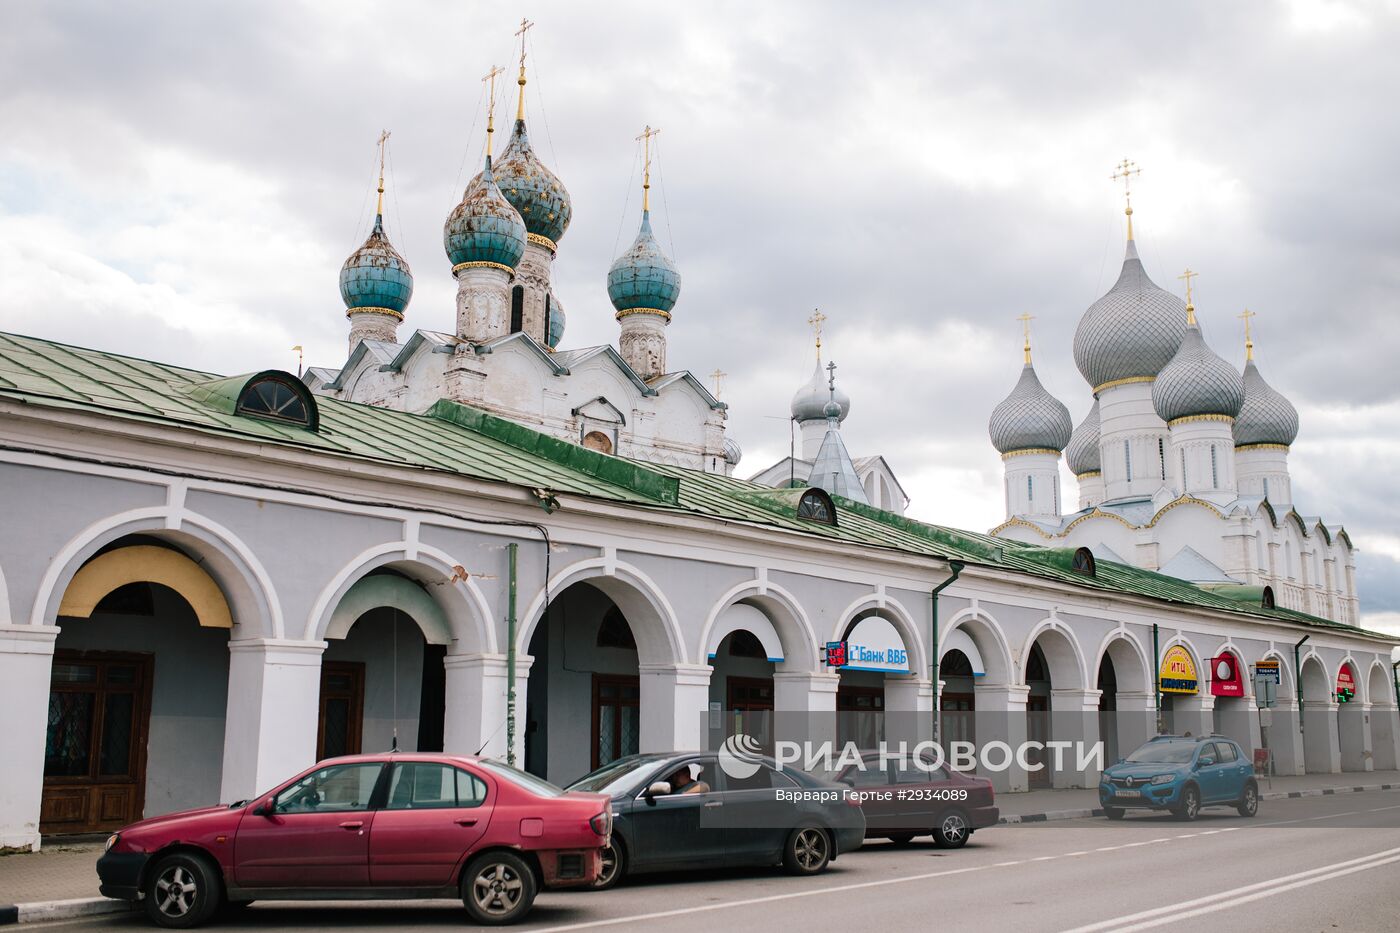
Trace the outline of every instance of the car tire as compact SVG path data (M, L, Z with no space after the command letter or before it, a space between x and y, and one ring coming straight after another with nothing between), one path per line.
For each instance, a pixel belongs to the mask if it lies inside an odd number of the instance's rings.
M501 850L483 853L470 861L462 877L461 894L464 905L470 917L477 923L485 925L502 925L517 922L529 912L538 891L534 872L524 859L512 852Z
M796 875L814 875L825 869L831 858L831 837L822 827L810 826L799 826L790 833L783 850L783 866L788 873Z
M1199 814L1200 806L1200 794L1195 785L1187 785L1182 791L1181 803L1176 807L1172 809L1172 813L1178 820L1186 822L1194 821Z
M892 834L887 837L895 846L905 846L911 843L917 834L914 833L899 833Z
M607 890L617 886L623 879L626 869L626 854L622 843L618 840L612 840L602 851L603 864L597 880L594 885L594 890Z
M1252 818L1257 815L1259 800L1257 785L1251 780L1247 785L1237 806L1237 810L1242 817Z
M188 852L176 852L159 859L152 868L145 889L144 905L148 918L157 925L165 928L182 929L197 927L208 921L223 901L222 882L218 871L207 858Z
M1106 806L1103 808L1105 817L1110 820L1122 820L1125 816L1125 811L1123 808Z
M955 849L963 847L970 837L973 831L968 822L967 816L960 810L949 810L944 813L940 822L933 832L935 842L939 848Z

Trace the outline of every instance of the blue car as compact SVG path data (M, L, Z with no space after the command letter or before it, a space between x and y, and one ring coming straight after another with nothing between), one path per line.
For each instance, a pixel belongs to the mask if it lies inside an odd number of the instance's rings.
M1251 761L1236 742L1225 736L1158 735L1104 772L1099 787L1100 802L1107 819L1122 819L1127 809L1165 810L1186 821L1194 820L1203 806L1231 806L1246 818L1255 816L1258 809L1258 788Z

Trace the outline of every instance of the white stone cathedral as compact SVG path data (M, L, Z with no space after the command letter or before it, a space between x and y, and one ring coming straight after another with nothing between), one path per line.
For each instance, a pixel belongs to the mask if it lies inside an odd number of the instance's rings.
M1095 399L1084 421L1074 428L1067 408L1042 386L1032 364L1028 337L1022 373L1012 393L993 410L989 425L991 440L1004 461L1006 520L991 533L1039 545L1088 548L1100 559L1129 564L1226 592L1243 587L1269 587L1278 605L1355 625L1359 618L1355 579L1355 550L1344 528L1300 512L1294 503L1287 456L1299 429L1297 410L1258 372L1246 317L1246 363L1242 375L1206 345L1191 302L1188 269L1186 302L1156 286L1145 272L1134 242L1129 206L1127 251L1118 281L1082 316L1072 345L1076 363ZM1063 453L1078 482L1078 510L1066 512L1061 503L1059 461Z

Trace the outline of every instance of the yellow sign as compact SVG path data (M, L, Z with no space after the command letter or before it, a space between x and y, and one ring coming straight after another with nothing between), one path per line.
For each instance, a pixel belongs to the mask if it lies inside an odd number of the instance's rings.
M1179 645L1170 647L1163 656L1159 672L1159 686L1161 691L1167 693L1194 694L1198 692L1198 680L1196 668L1190 654L1184 647Z

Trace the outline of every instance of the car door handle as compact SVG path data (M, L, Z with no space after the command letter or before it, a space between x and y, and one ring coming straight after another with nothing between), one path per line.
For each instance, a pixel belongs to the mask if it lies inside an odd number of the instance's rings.
M348 830L357 830L363 827L363 821L346 821L339 824L340 827Z
M457 825L465 827L470 827L475 825L479 822L477 818L461 818L454 821Z
M711 801L704 804L704 808L712 808L719 807L723 806L723 801Z

